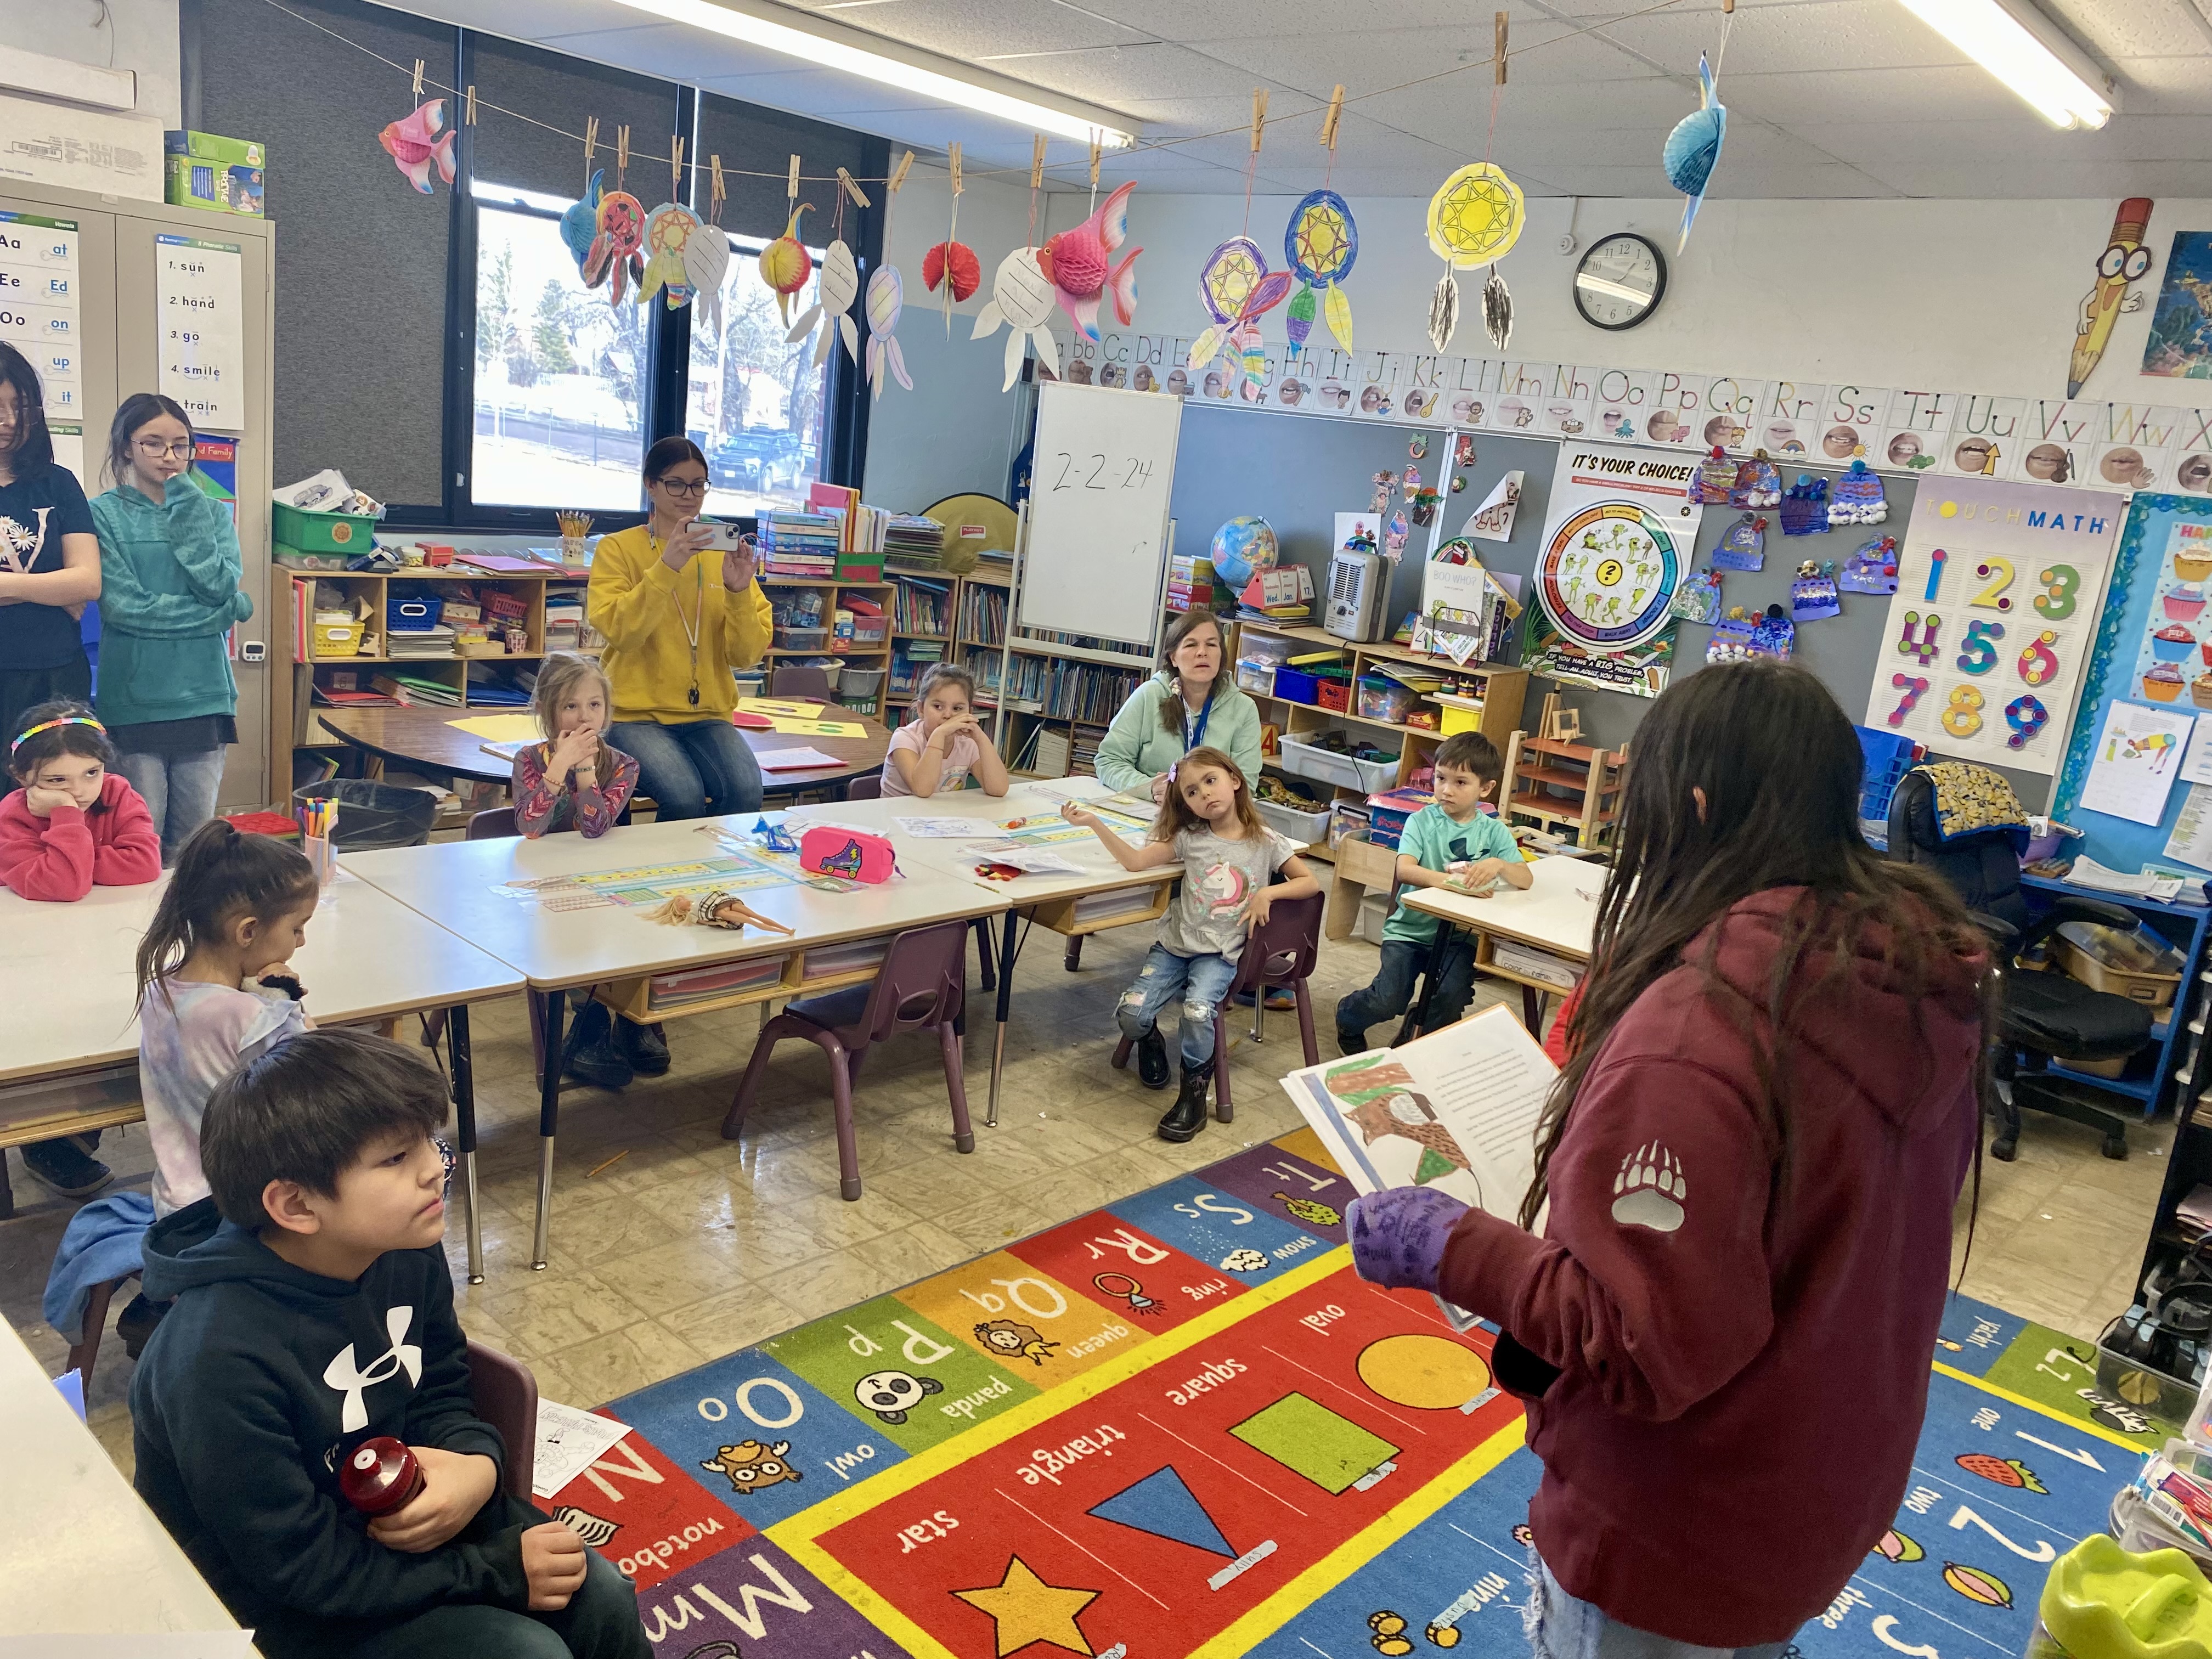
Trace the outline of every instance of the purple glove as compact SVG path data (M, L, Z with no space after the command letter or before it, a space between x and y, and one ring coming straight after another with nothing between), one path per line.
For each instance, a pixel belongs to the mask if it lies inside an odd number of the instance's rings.
M1444 1193L1425 1187L1397 1188L1354 1199L1346 1217L1357 1271L1363 1279L1388 1288L1413 1288L1436 1291L1444 1248L1453 1228L1469 1206Z

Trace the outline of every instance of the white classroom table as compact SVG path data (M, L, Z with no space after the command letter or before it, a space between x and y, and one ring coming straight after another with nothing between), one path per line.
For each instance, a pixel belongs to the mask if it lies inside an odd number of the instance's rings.
M144 1504L15 1332L0 1321L0 1443L9 1449L8 1501L0 1506L0 1559L8 1562L9 1584L0 1601L0 1636L67 1633L83 1635L236 1632L240 1627L153 1513Z
M1102 895L1141 889L1164 890L1182 874L1179 866L1133 873L1121 867L1096 836L1085 831L1080 840L1054 843L1049 848L1083 867L1080 874L1027 874L1003 883L977 876L972 843L948 839L912 837L896 829L894 820L902 817L969 817L977 822L979 840L999 835L998 826L1014 817L1059 816L1060 802L1036 791L1036 783L1087 799L1102 799L1115 793L1094 776L1079 775L1051 780L1018 780L1006 797L994 798L973 789L923 799L908 797L832 803L797 809L788 816L796 820L840 823L877 830L893 841L903 867L942 869L1003 896L1007 902L998 960L996 1022L986 1127L997 1127L1015 962L1024 934L1018 937L1018 923L1052 913L1057 931L1066 932L1076 905ZM1152 920L1159 914L1156 902L1103 915L1096 925L1102 928Z
M84 900L67 904L33 902L0 888L0 937L12 940L0 966L0 1127L20 1129L26 1118L41 1116L40 1084L52 1083L54 1104L111 1098L105 1123L135 1121L140 1115L135 1072L138 1042L134 956L168 882L166 875L155 883L128 887L95 887ZM518 992L522 978L499 961L362 881L342 876L321 898L293 966L307 991L307 1011L320 1024L356 1024L419 1010L449 1008L453 1083L467 1209L469 1277L481 1282L481 1229L477 1216L475 1155L477 1141L466 1005ZM13 1209L0 1152L0 1216ZM100 1086L76 1073L115 1073ZM74 1127L88 1129L102 1121L97 1116Z
M564 910L495 890L513 882L696 860L726 850L714 830L749 830L761 813L616 828L596 840L573 835L466 841L344 855L341 866L509 965L539 1003L542 1037L539 1182L532 1267L546 1266L567 990L896 933L950 921L994 916L1007 908L1005 894L918 859L902 878L836 894L792 883L741 893L749 907L794 929L789 937L749 927L743 933L691 925L665 925L621 905Z
M1607 876L1607 866L1595 860L1555 854L1530 861L1533 884L1524 891L1500 884L1486 898L1437 888L1407 888L1399 896L1409 908L1440 918L1420 999L1408 1012L1401 1038L1422 1028L1431 988L1449 935L1455 927L1476 935L1478 967L1486 974L1521 984L1524 994L1524 1021L1540 1039L1541 996L1559 994L1559 987L1496 964L1490 959L1489 941L1504 938L1586 965L1590 957L1598 900Z

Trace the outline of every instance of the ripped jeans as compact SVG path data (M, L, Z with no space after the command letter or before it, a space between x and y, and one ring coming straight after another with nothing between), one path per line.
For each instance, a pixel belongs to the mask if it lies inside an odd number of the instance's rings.
M1210 1064L1214 1056L1214 1023L1218 1006L1236 977L1237 964L1216 953L1184 957L1156 942L1139 975L1118 1004L1115 1015L1121 1032L1133 1041L1153 1030L1159 1013L1181 995L1180 1049L1185 1068Z
M1522 1613L1533 1659L1778 1659L1793 1644L1779 1642L1727 1649L1698 1645L1652 1634L1615 1621L1595 1606L1572 1595L1561 1586L1533 1547L1529 1550L1530 1599Z

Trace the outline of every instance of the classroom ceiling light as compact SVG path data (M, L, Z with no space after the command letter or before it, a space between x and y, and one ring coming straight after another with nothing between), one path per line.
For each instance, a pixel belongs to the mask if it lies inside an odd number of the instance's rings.
M2081 51L2026 0L1900 0L1906 8L2027 102L2053 125L2063 129L2102 129L2117 109L2115 84Z
M619 3L669 21L680 23L945 103L1002 118L1026 129L1119 149L1133 144L1136 137L1114 112L1069 100L1040 102L1034 90L1003 76L785 8L719 0L617 0Z

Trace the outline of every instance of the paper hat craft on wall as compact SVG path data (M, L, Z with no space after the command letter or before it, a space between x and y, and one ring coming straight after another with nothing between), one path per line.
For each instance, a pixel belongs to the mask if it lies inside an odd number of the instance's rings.
M1795 625L1778 604L1769 605L1763 615L1749 615L1739 605L1717 624L1706 651L1706 661L1713 664L1761 655L1787 661L1794 651Z
M1896 538L1886 535L1866 542L1845 561L1836 581L1840 591L1885 596L1895 593L1899 586L1899 556Z
M1287 313L1286 331L1293 345L1304 347L1317 310L1315 295L1320 293L1319 308L1339 345L1348 354L1354 349L1352 309L1342 286L1356 260L1358 246L1358 230L1351 210L1345 199L1328 189L1310 191L1293 209L1285 231L1285 258L1302 285Z
M1688 198L1678 243L1678 256L1684 247L1722 150L1728 111L1717 100L1714 76L1706 57L1701 54L1698 70L1702 107L1684 118L1671 131L1663 147L1662 161L1670 185Z
M867 376L876 399L882 396L886 370L904 389L914 389L895 331L902 312L902 279L896 266L882 265L871 276L867 286L866 305L870 330L866 355Z
M1194 342L1185 365L1194 374L1225 351L1237 361L1241 379L1255 386L1264 384L1267 371L1258 319L1286 300L1296 279L1288 272L1272 272L1262 252L1250 238L1239 235L1218 245L1202 266L1199 284L1200 298L1213 322Z
M1886 521L1888 509L1881 478L1869 470L1863 459L1855 459L1847 472L1837 480L1826 514L1831 526L1875 525Z
M1127 239L1127 204L1136 186L1133 181L1117 187L1084 223L1051 236L1037 252L1038 264L1053 284L1059 304L1085 338L1098 341L1097 316L1101 300L1110 294L1115 316L1125 328L1133 322L1137 295L1133 265L1142 249L1133 249L1116 265L1110 259Z
M1784 496L1779 471L1769 459L1764 448L1738 466L1735 482L1729 497L1730 506L1756 508L1778 506Z
M1712 563L1720 568L1756 572L1763 569L1765 534L1769 524L1766 518L1747 512L1728 530L1712 556Z
M443 99L427 100L402 119L387 124L378 134L378 142L416 191L426 195L434 193L429 177L433 168L449 186L456 178L453 150L456 135L445 120Z
M1517 469L1504 475L1464 524L1462 535L1498 541L1510 541L1522 486L1524 473Z
M787 344L802 340L818 321L822 326L811 361L817 368L827 362L831 350L833 336L841 336L849 357L857 364L860 360L857 325L848 312L860 289L856 261L849 246L838 238L827 246L821 264L817 301L801 314L787 332Z
M1670 615L1677 618L1705 625L1716 624L1721 617L1722 595L1722 576L1718 571L1711 568L1686 576L1670 603Z
M1830 527L1828 515L1828 483L1826 478L1801 474L1781 503L1780 516L1784 535L1792 537L1826 532Z
M813 270L811 257L797 235L799 219L811 204L799 204L793 207L783 236L767 244L758 257L758 268L763 281L777 295L780 316L787 325L791 318L790 299L805 287Z
M2142 296L2130 291L2130 284L2148 273L2154 256L2143 242L2154 203L2148 198L2129 198L2119 204L2107 246L2097 261L2095 283L2082 301L2075 325L2075 339L2069 356L2067 397L2075 398L2102 357L2119 313L2140 310Z
M1792 585L1791 619L1797 624L1840 615L1842 607L1832 562L1806 561L1801 564Z
M665 292L668 307L674 310L689 302L692 296L686 258L689 243L699 228L699 219L687 208L670 202L654 208L646 220L644 245L646 260L638 295L639 303L643 304L657 291Z
M1690 500L1698 505L1725 505L1729 503L1735 489L1738 471L1736 464L1727 457L1723 449L1716 446L1700 465L1691 485Z
M981 339L1004 325L1009 327L1002 391L1011 390L1019 376L1026 346L1034 343L1040 363L1057 376L1060 362L1056 342L1047 324L1056 301L1055 289L1037 261L1036 250L1024 246L1009 251L994 274L993 296L978 314L970 339Z

